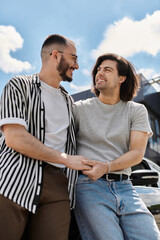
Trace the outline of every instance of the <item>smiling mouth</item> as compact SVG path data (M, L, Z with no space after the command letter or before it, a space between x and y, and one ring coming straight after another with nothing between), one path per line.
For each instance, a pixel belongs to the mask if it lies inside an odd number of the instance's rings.
M95 82L98 83L102 83L106 81L102 79L101 79L99 79Z
M71 75L72 75L74 70L76 70L72 67L69 68Z

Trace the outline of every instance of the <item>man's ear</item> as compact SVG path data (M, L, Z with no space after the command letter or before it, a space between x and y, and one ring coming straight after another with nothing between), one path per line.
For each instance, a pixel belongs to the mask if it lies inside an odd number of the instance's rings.
M120 76L120 78L119 82L122 83L126 80L126 76Z
M51 58L57 59L58 57L58 51L57 50L53 50L51 56L53 57Z

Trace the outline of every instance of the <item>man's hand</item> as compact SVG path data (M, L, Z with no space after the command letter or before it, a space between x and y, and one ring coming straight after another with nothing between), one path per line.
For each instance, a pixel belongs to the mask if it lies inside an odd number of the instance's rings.
M83 163L90 165L92 168L89 170L84 170L83 173L84 174L88 176L88 177L94 181L95 181L108 172L108 164L105 162L98 161L92 160L83 160Z
M79 170L84 171L93 169L91 168L93 167L88 164L83 161L85 161L88 159L82 156L74 155L75 156L64 154L66 153L62 153L61 156L61 157L65 159L65 160L64 164L67 165L65 166L71 169Z

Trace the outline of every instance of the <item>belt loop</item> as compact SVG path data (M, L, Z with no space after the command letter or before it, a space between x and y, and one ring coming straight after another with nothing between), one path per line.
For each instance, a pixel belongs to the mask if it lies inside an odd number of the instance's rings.
M109 176L109 174L104 175L106 176L106 180L110 182L115 180L114 179L110 179Z

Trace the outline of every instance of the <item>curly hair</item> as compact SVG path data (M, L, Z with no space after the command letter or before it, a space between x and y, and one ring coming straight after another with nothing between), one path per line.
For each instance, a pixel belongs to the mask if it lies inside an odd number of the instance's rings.
M120 91L120 99L125 102L132 100L137 94L137 92L140 86L140 79L138 75L136 73L135 69L131 63L129 61L122 57L116 54L108 53L100 56L99 56L93 68L92 73L92 89L91 91L98 97L100 93L100 91L96 88L95 79L97 73L97 69L103 61L108 60L115 61L117 64L118 75L121 76L126 76L126 80L121 84Z

